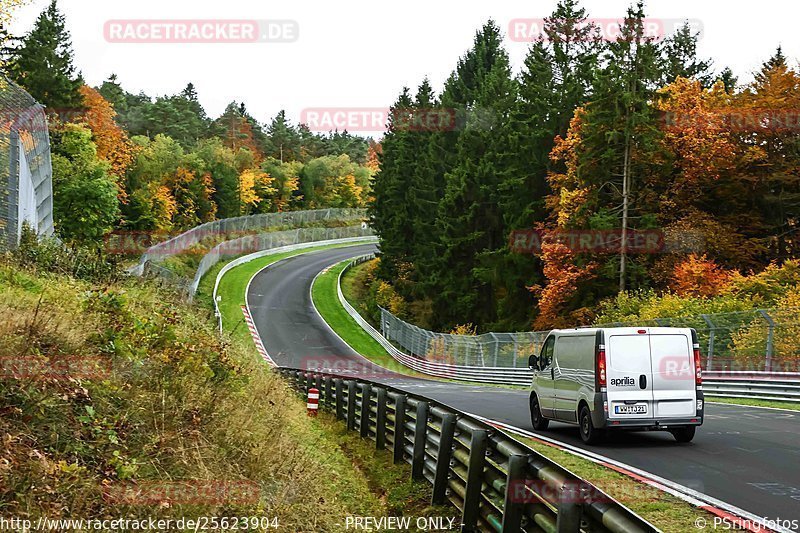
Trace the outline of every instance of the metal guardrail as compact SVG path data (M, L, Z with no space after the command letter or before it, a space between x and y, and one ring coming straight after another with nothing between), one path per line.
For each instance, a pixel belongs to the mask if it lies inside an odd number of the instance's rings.
M705 372L703 378L703 389L706 396L758 399L789 402L800 402L800 373L772 373L750 372L727 372L723 373L711 372Z
M339 301L346 311L360 327L383 347L396 361L418 372L433 376L464 381L510 385L530 386L534 372L527 368L490 367L458 365L436 362L414 356L400 350L370 324L344 297L341 287L341 280L346 271L354 266L372 258L373 253L353 259L340 273L337 288ZM762 399L777 401L800 402L800 373L784 372L785 373L718 371L704 371L704 391L707 396Z
M345 420L348 429L374 441L378 450L391 449L395 463L410 463L412 479L427 480L433 486L432 505L444 504L449 500L462 514L462 531L532 532L575 533L580 531L629 533L659 531L655 527L590 483L500 431L466 414L423 396L405 392L383 384L355 377L343 377L325 373L314 373L292 368L279 368L278 372L288 378L295 389L305 394L313 386L320 391L320 407L333 411L338 419Z
M341 287L341 279L346 272L354 266L372 258L374 254L369 254L355 259L351 262L340 272L337 284L338 299L347 312L359 326L363 329L377 342L396 360L405 366L422 373L437 377L467 381L477 382L527 386L532 382L533 372L527 368L491 367L455 365L423 359L406 353L400 350L370 324L344 297Z

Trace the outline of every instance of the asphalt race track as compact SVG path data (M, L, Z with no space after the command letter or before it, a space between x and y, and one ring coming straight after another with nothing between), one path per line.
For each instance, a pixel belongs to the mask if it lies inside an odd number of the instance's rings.
M543 434L652 473L729 503L766 519L800 520L800 413L708 403L706 410L706 420L691 444L677 444L670 434L663 432L616 434L600 446L584 447L574 427L555 423ZM345 259L373 251L374 245L360 245L297 256L277 263L255 275L248 290L247 300L258 331L270 355L280 365L302 368L329 368L351 373L373 373L371 365L333 334L312 306L309 289L313 279L320 271ZM381 371L370 378L429 397L465 411L531 430L527 392L494 387L473 386L411 378Z

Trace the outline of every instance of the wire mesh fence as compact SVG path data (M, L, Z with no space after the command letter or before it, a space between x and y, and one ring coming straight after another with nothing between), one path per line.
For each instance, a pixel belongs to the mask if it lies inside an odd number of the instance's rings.
M243 235L251 235L263 232L269 228L298 226L311 223L326 221L356 222L366 218L366 210L359 208L331 208L323 209L260 214L216 220L202 224L165 241L149 247L139 260L138 274L148 261L162 262L171 257L191 251L196 246L207 241L227 241Z
M20 234L23 222L28 222L40 235L51 235L53 231L52 173L48 127L43 107L21 88L0 74L0 250L16 247Z
M267 250L290 245L310 242L349 238L370 236L375 234L371 228L359 224L339 227L314 227L272 232L246 236L220 243L205 255L202 259L190 287L190 296L195 293L202 277L216 264L220 261L259 251Z
M305 243L372 236L375 232L367 226L360 224L334 227L307 227L249 235L221 242L215 246L203 256L193 278L183 276L151 259L147 259L139 265L139 269L133 273L145 276L158 277L189 298L192 299L198 288L201 279L219 262L256 252Z
M596 325L603 327L691 327L696 329L705 359L704 370L725 372L732 371L763 372L800 372L800 309L788 308L709 314L676 318L662 318L629 322L618 322ZM472 336L432 332L407 323L381 307L381 330L383 335L409 354L429 361L465 366L526 368L529 355L538 353L548 331L510 333L488 333Z

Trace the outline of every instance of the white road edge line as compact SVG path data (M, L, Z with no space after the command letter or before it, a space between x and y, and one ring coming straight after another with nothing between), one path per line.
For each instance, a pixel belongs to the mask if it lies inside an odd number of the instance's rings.
M616 467L630 472L644 479L646 483L697 507L712 506L750 522L754 528L758 524L767 524L771 522L768 518L764 518L700 492L641 469L609 458L531 431L468 412L469 415L501 429L527 437L532 438L562 449L576 456L604 466L612 465ZM794 533L793 531L782 527L778 527L773 530L782 533ZM751 531L768 531L763 527L759 529L747 529Z
M761 409L772 410L794 413L800 416L800 410L796 409L779 408L775 407L763 406L752 405L727 402L715 401L713 395L709 401L709 396L706 396L706 400L713 404L718 405L736 407L741 407Z

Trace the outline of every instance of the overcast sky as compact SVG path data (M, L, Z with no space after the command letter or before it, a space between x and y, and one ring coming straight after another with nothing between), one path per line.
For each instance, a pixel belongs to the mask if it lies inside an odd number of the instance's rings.
M253 116L265 122L282 108L295 123L305 108L351 107L370 108L389 106L404 85L415 87L427 74L438 90L462 54L470 47L474 32L491 17L507 32L512 19L537 19L551 14L557 0L528 1L492 0L483 2L422 0L297 0L293 1L247 0L204 1L190 0L59 0L59 7L66 16L75 51L77 65L90 85L98 85L113 71L127 91L160 95L177 93L191 80L198 90L201 103L212 117L220 114L230 100L244 101ZM646 6L648 18L689 19L702 22L703 32L699 47L700 55L713 58L717 71L729 65L742 82L751 78L753 71L781 45L792 64L800 57L800 33L797 29L798 0L764 0L744 3L715 0L651 0ZM124 44L108 42L103 34L106 21L124 19L218 19L293 20L299 27L299 39L289 43L201 44ZM588 0L583 3L591 17L603 19L622 17L629 2L625 0ZM36 0L18 12L12 30L16 35L28 31L48 0ZM517 72L528 45L507 39L506 45Z

